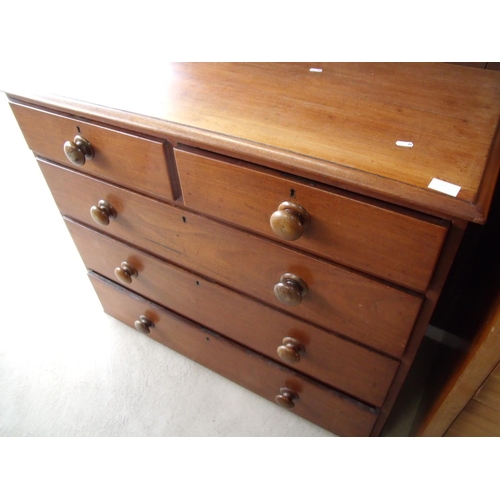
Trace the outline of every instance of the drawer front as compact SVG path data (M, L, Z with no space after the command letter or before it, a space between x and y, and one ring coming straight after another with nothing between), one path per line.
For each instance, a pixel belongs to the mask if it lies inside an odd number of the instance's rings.
M90 174L142 192L153 194L164 199L173 200L177 197L176 174L170 171L166 159L165 144L158 140L140 137L83 121L69 118L23 105L11 103L12 108L29 147L34 153ZM63 146L66 141L73 141L76 135L83 136L92 146L95 157L86 160L83 166L76 166L69 161L64 152Z
M118 215L106 228L105 232L196 272L299 317L359 341L384 352L398 356L402 353L421 305L421 298L341 268L307 256L295 251L182 210L51 164L45 161L38 161L60 210L63 214L98 227L90 217L89 208L104 199L113 206ZM274 287L285 273L291 273L300 277L308 285L308 291L300 304L293 307L282 303L274 296Z
M367 403L377 406L382 405L399 364L400 363L263 305L249 298L163 261L74 222L66 220L68 228L87 267L108 278L196 322L280 362L287 363L296 370L311 376ZM122 272L129 267L124 265L116 276L115 269L119 269L123 261L132 267L132 274ZM292 338L302 344L295 349L293 342L283 343L283 338ZM284 360L279 357L277 351L280 346L289 357ZM130 284L118 280L130 277Z
M143 315L155 324L150 329L149 337L182 354L263 397L274 402L281 388L287 388L297 395L294 402L293 412L340 436L368 436L377 418L376 412L371 408L328 388L323 385L233 343L216 334L178 316L165 309L134 294L102 278L90 274L91 280L106 313L131 326Z
M386 205L371 203L360 197L356 198L332 189L322 189L273 174L266 170L207 153L203 155L176 149L175 154L185 204L190 208L256 231L268 237L285 239L272 231L270 217L286 233L282 236L298 238L287 243L343 264L418 291L423 291L427 288L448 229L433 219L411 216L406 212L391 209ZM305 210L309 219L306 227L302 226L292 207L285 210L277 208L284 202L294 203Z

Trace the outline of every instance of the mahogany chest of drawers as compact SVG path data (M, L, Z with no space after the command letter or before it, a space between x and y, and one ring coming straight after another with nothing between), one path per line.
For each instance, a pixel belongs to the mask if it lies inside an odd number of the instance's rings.
M342 436L379 435L414 358L468 221L482 222L486 218L499 168L500 75L441 64L325 64L317 67L301 64L174 64L160 91L128 101L125 95L120 99L112 92L89 103L71 98L22 92L8 93L11 107L81 255L105 311L141 332L306 419Z

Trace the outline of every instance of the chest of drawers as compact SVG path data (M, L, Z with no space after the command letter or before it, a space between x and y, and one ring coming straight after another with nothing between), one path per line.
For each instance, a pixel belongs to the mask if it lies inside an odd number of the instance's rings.
M500 80L497 74L447 65L403 64L326 64L314 71L306 64L175 64L160 93L122 102L111 92L90 102L26 92L8 93L11 107L81 255L105 311L143 333L289 410L341 436L379 435L414 358L468 221L482 222L486 218L499 167L498 122L500 114ZM458 194L432 189L434 178L445 182L445 190L459 186Z

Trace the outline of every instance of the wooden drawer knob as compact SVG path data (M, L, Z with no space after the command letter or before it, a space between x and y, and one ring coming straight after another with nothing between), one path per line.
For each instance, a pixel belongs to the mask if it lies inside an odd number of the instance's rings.
M137 270L127 262L125 261L120 264L120 267L117 267L114 271L116 278L121 282L125 284L132 284L132 278L138 276Z
M299 205L292 202L282 202L277 209L270 217L270 224L272 229L275 234L285 240L290 241L296 240L302 236L304 230L307 226L309 222L309 215L305 209Z
M274 287L274 294L277 299L284 304L290 306L295 306L300 304L303 297L307 294L308 288L306 283L299 277L291 273L285 273L280 277L280 281Z
M150 333L150 329L155 327L154 323L145 316L141 315L139 319L135 321L134 325L137 331L138 331L144 334L148 334Z
M117 212L109 203L104 200L100 200L96 206L92 206L90 210L91 215L94 221L100 225L105 226L109 225L110 219L115 219L117 216Z
M293 338L289 337L285 337L282 341L282 345L278 346L277 352L280 358L284 361L290 364L294 364L299 363L301 359L300 354L305 352L305 348L300 342Z
M94 155L94 151L91 143L81 136L77 134L73 141L66 141L63 146L64 152L69 161L73 164L77 166L83 166L87 159L92 159Z
M286 409L290 410L294 408L295 406L294 400L298 399L298 395L289 389L285 387L280 388L280 394L276 396L275 400L278 405Z

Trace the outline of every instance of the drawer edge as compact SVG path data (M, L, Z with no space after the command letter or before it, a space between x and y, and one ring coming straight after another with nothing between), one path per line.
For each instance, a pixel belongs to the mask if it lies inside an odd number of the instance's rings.
M133 301L141 305L158 318L162 315L168 318L184 331L180 336L177 331L169 335L159 334L152 329L151 338L266 399L274 401L275 391L271 394L267 388L262 389L262 384L268 384L264 377L279 373L289 386L299 394L299 399L304 406L297 404L294 413L340 436L368 436L376 421L379 410L310 379L233 342L206 328L202 328L188 320L132 292L97 274L90 271L88 275L106 313L130 326L126 315L114 310L109 292L122 294L126 299L128 305ZM200 348L196 343L201 341L193 338L197 335L209 338L212 342L205 343L209 350ZM190 336L186 344L180 339L181 335L185 337ZM227 359L234 359L231 367L226 363ZM308 400L303 395L301 391L309 393ZM313 404L309 401L316 396ZM257 372L260 377L254 377Z

